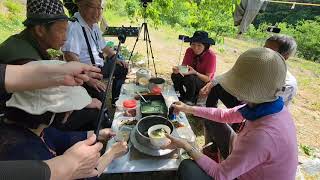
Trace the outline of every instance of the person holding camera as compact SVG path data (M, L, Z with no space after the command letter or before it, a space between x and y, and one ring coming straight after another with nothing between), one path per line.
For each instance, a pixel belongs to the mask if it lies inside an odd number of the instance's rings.
M78 7L78 12L75 13L72 20L69 23L68 31L67 35L67 39L62 49L64 53L64 59L67 61L79 61L86 64L91 64L100 67L105 78L108 77L111 72L111 68L112 62L115 58L116 52L111 48L107 46L105 41L102 36L102 33L97 23L98 23L101 18L103 9L101 0L76 0L75 2ZM112 84L112 103L114 104L120 94L121 87L125 80L128 72L128 65L125 61L117 59L116 62L116 68L114 74L114 80ZM98 81L89 81L85 87L91 96L102 100L106 86L102 82ZM105 59L107 60L105 63Z
M186 42L190 42L190 48L187 49L181 66L177 67L177 66L173 67L173 72L171 76L174 86L175 90L179 91L181 100L190 104L196 103L198 94L200 90L205 84L213 79L216 68L216 56L214 52L210 50L210 46L214 44L214 40L208 37L208 33L204 31L196 31L192 37L185 40ZM188 68L186 72L183 72L182 68Z

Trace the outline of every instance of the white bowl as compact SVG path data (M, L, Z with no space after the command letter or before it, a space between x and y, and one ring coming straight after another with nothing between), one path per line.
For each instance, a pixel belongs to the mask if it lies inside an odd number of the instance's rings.
M179 71L182 73L187 73L189 70L190 69L186 66L181 65L179 66L178 67Z
M155 137L152 133L154 130L161 129L161 128L165 130L167 134L170 134L171 133L171 129L167 126L165 125L160 124L152 126L148 129L148 133L150 140L151 144L156 147L159 148L169 143L170 140L165 136L163 137Z

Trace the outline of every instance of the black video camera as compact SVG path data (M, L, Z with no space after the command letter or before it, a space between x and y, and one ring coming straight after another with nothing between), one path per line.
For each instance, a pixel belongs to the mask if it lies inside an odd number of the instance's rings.
M178 39L183 41L184 42L190 42L190 37L185 35L179 35Z
M152 0L141 0L142 3L149 3L150 1L150 3L154 1Z
M125 35L127 37L136 37L138 36L140 31L140 27L127 27L121 26L123 27L107 27L104 33L102 34L105 36L114 36Z
M280 33L281 29L277 27L273 26L269 26L267 29L268 32L279 33Z

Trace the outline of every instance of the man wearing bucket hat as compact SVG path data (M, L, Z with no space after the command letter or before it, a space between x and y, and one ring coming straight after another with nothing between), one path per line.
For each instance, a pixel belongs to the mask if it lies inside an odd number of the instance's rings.
M91 136L94 132L62 132L52 127L46 128L56 121L64 123L66 121L70 111L81 109L91 103L92 99L87 93L85 89L79 86L69 87L62 86L50 88L14 93L11 98L7 103L5 114L6 119L0 124L1 143L0 160L47 160L62 154L71 146L75 143L86 139ZM122 155L127 149L126 143L119 142L108 151L100 158L97 168L100 175L107 165L114 159ZM102 141L107 140L115 134L109 129L102 129L98 138ZM32 62L36 64L42 61ZM44 61L47 62L55 62L53 61ZM55 61L60 63L62 61Z
M21 33L11 36L0 45L0 63L5 64L23 64L30 61L45 60L52 59L46 50L53 49L59 50L66 40L66 33L68 25L68 17L65 15L62 3L58 0L27 0L27 18L23 23L26 27ZM74 111L71 115L69 120L65 127L60 127L68 130L87 130L95 128L99 109L95 108L86 108L86 109ZM101 74L95 73L90 73L90 79L88 82L94 81L95 82L99 81L101 85L103 83L98 80L102 78ZM104 127L108 126L105 120L103 124ZM97 100L96 103L102 103Z
M232 123L241 122L247 120L246 125L242 131L237 135L228 124L218 128L208 125L208 129L209 137L213 139L218 143L225 138L229 140L226 146L220 146L226 149L219 149L225 152L230 152L221 163L218 163L208 157L191 145L185 140L170 136L167 137L172 141L167 147L184 148L195 161L187 160L182 161L178 170L179 178L184 180L199 179L217 179L222 180L227 179L251 180L261 179L290 180L295 179L295 175L298 162L298 154L295 125L291 116L279 94L285 81L287 69L284 59L279 53L267 48L255 48L245 52L240 56L231 70L224 74L217 77L217 81L231 94L247 104L235 107L231 109L225 109L201 107L194 107L186 105L181 102L177 102L174 106L176 112L182 111L214 121L222 123Z
M178 66L173 67L173 72L171 76L174 86L175 90L179 91L181 100L192 104L196 102L199 91L203 86L213 78L216 70L216 57L214 53L209 47L214 43L213 39L209 38L207 32L203 31L196 31L192 37L185 41L190 42L191 47L187 49L182 63L182 67L188 68L186 72L182 72L182 71Z
M3 64L23 64L26 62L33 60L38 60L42 59L47 60L51 59L50 55L46 51L51 48L58 50L60 49L66 39L66 31L68 24L68 17L65 15L62 3L58 0L27 0L27 18L23 23L26 27L21 33L11 36L0 45L0 62Z

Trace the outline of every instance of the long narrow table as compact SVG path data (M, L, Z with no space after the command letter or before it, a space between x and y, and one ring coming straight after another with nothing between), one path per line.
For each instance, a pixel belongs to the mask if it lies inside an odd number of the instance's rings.
M104 172L108 174L119 173L147 172L156 171L173 171L177 169L181 161L181 151L177 150L170 154L165 156L159 157L155 157L143 154L134 148L132 144L129 139L129 151L123 156L119 158L114 160ZM130 83L131 84L124 84L121 90L121 95L120 93L119 99L129 99L134 97L136 91L139 91L140 87L134 84ZM174 102L179 100L172 86L167 85L162 93L166 103L168 108ZM117 133L122 120L128 119L129 118L124 116L124 111L117 109L115 112L114 119L112 125L112 129ZM195 142L195 136L193 132L185 114L181 112L178 116L177 120L183 124L192 131L191 141ZM111 145L115 143L115 139L110 139L107 145L107 149L111 147ZM141 113L138 107L136 119L137 117L138 121L141 117Z

